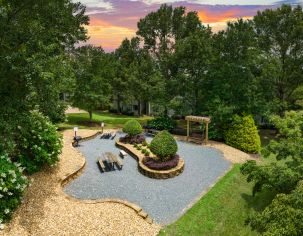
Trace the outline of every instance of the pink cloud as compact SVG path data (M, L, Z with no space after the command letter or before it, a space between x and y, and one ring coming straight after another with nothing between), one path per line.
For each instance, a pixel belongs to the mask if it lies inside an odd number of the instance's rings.
M100 46L100 45L107 51L111 51L118 47L123 39L127 37L129 38L135 35L137 28L137 22L151 11L157 10L160 6L159 4L145 4L145 2L121 0L110 1L112 7L111 11L98 13L98 8L90 7L88 5L88 12L95 13L90 15L90 25L87 27L90 38L88 43ZM178 6L185 6L188 10L197 12L199 17L203 23L209 24L216 30L224 28L225 21L233 20L242 17L248 18L256 14L258 10L262 10L269 7L267 6L247 6L243 5L239 6L235 5L206 5L184 2L179 2L171 4L175 7Z

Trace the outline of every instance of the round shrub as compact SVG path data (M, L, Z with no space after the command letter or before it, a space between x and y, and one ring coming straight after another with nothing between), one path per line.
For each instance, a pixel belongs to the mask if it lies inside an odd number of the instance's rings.
M142 126L140 124L137 120L130 120L125 123L123 128L123 132L127 133L128 135L132 137L133 136L141 134L143 130L142 131Z
M10 159L6 155L1 155L0 158L0 226L4 222L10 219L13 210L17 208L21 201L22 194L28 183L27 178L22 174L23 170L20 163L12 163Z
M150 144L150 148L151 152L155 154L160 160L161 161L166 161L170 159L175 156L177 151L178 151L178 147L176 142L173 136L167 131L162 131L158 133L151 142Z
M231 124L225 133L225 140L227 144L248 153L256 153L260 152L261 146L260 136L259 136L257 128L254 122L253 117L249 115L247 116L241 116L235 115Z
M31 174L38 171L45 165L52 166L58 162L62 147L62 139L60 134L56 131L56 127L52 124L48 118L44 116L38 111L31 111L26 121L18 126L19 132L19 140L15 143L17 143L17 152L18 161L25 167L27 172Z

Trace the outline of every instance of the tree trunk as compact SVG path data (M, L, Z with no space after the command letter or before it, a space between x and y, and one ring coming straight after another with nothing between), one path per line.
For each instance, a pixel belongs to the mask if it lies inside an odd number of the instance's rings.
M141 102L142 101L138 100L138 116L141 116Z
M144 102L145 104L145 114L149 116L150 114L149 106L150 106L149 102Z
M90 109L89 114L90 123L92 123L92 111Z
M286 101L285 96L284 88L283 86L279 86L278 89L278 97L280 101L280 105L281 104L279 108L279 114L282 118L286 109L285 105Z
M197 86L194 91L194 97L195 95L194 100L193 114L196 115L197 115L198 105L198 96L199 90L198 92Z
M118 114L121 114L121 103L120 105L121 101L121 98L119 94L117 97L117 110Z
M167 105L165 105L164 108L164 116L169 116L169 111Z

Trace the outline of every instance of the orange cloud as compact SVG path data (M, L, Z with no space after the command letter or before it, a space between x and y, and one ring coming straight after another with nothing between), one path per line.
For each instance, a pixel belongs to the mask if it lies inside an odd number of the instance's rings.
M128 28L111 25L108 22L107 24L99 25L90 25L86 27L88 31L88 35L90 36L88 43L95 44L93 45L101 46L106 50L110 50L119 47L119 46L124 38L130 38L134 36L136 31Z
M231 21L237 19L241 12L241 11L237 9L234 9L230 10L222 11L218 12L214 12L207 10L198 11L198 15L200 19L203 23L207 23L224 22Z
M91 17L90 20L90 26L101 26L108 27L112 25L110 23L100 19Z

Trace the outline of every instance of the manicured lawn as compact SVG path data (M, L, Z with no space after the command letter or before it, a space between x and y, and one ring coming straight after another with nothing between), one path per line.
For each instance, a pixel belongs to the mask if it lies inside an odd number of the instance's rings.
M67 122L60 124L59 123L59 128L64 129L71 128L75 126L79 126L81 128L88 128L92 129L93 128L100 129L100 126L101 122L105 122L105 128L121 128L125 122L126 122L131 119L135 119L139 121L141 124L145 124L151 117L147 116L139 117L130 116L114 114L106 112L94 112L93 115L93 120L91 124L89 121L89 114L87 113L73 114L68 114L67 117Z
M174 223L162 229L159 235L211 235L222 235L227 236L242 235L258 235L258 233L251 231L250 227L245 225L245 220L248 215L252 213L254 209L261 210L265 203L271 199L270 194L268 193L262 193L253 198L251 195L251 184L248 184L240 172L240 165L238 164L233 167L231 171L224 176L215 186L178 220Z

